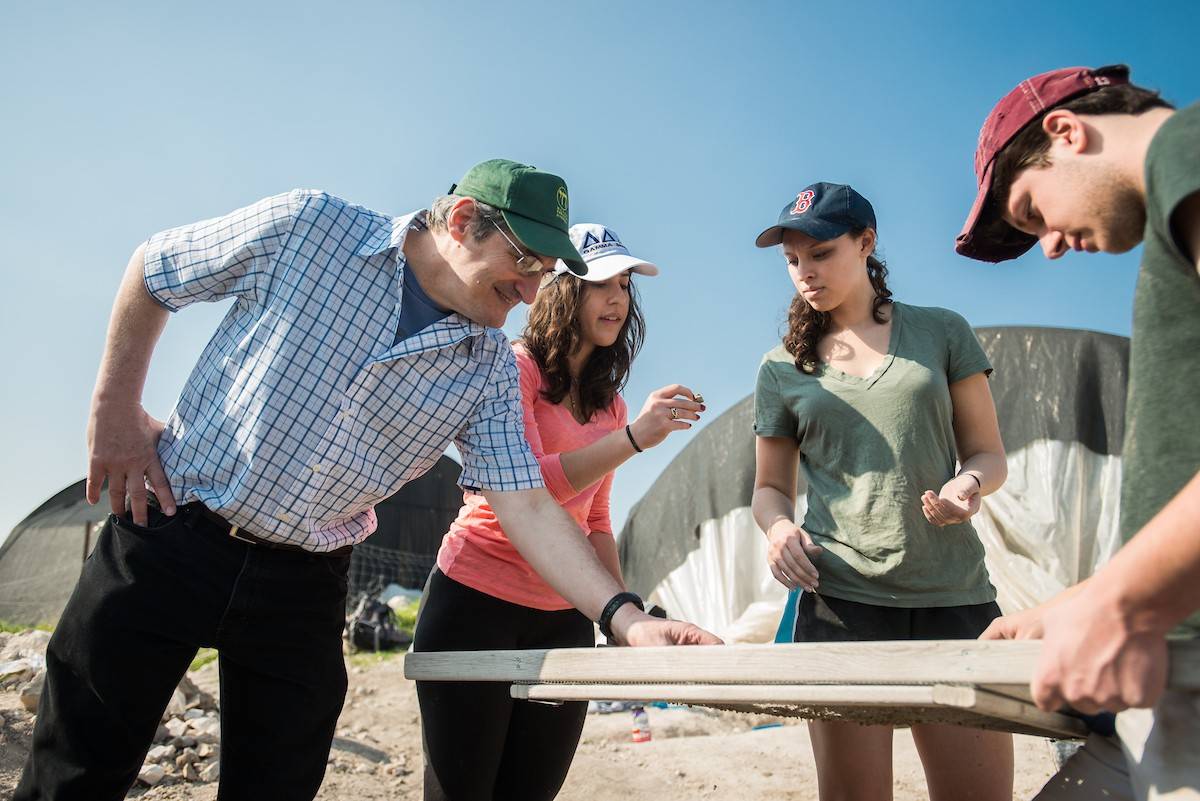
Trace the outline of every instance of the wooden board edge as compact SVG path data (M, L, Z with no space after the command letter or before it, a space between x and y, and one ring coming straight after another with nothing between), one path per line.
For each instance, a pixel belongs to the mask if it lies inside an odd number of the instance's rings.
M979 714L1042 730L1062 738L1086 738L1088 731L1086 727L1079 719L1060 714L1044 712L1031 703L998 694L982 688L949 687L933 686L933 695L936 702L956 706L961 705L965 690L972 697L969 705L962 707Z
M513 684L510 690L511 697L526 700L564 701L569 700L641 701L661 701L677 703L708 703L864 706L927 706L935 703L932 686L924 685L782 685L632 684L555 684Z
M408 679L432 681L475 681L591 683L816 684L930 684L1013 685L1028 684L1041 648L1037 641L951 641L816 643L755 646L708 646L408 653L403 671ZM1200 641L1171 641L1170 687L1182 690L1200 690Z

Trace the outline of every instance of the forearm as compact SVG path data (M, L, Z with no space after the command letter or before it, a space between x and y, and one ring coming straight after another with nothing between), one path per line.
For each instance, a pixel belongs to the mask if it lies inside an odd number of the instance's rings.
M604 478L636 453L624 427L620 427L585 447L559 454L561 467L567 479L576 492L580 492Z
M1104 589L1134 630L1165 633L1200 607L1200 472L1099 571L1088 582L1090 586Z
M613 534L609 532L592 532L588 538L601 563L623 588L625 587L617 548Z
M145 287L143 275L143 247L139 246L131 258L119 288L112 312L105 346L93 396L93 406L110 405L130 405L140 403L152 353L170 313L151 298Z
M773 525L781 520L793 521L795 514L795 501L774 487L765 486L755 489L752 498L752 513L756 522L764 533L768 532Z
M962 464L959 474L970 474L979 481L981 495L987 495L993 493L1003 485L1007 478L1007 461L1004 453L988 452L979 452L966 459Z
M483 492L506 534L521 555L547 583L575 607L592 620L597 620L606 603L623 588L605 566L576 523L553 499L546 490L528 490L516 492Z

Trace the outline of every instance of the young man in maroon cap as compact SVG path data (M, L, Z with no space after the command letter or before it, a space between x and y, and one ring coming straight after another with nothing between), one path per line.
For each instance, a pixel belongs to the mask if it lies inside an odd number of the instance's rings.
M1026 79L996 105L983 125L975 158L979 192L955 249L965 256L995 262L1015 258L1039 242L1048 258L1058 258L1068 250L1119 253L1145 242L1135 300L1121 502L1121 529L1126 545L1096 574L1039 607L996 620L984 638L1040 638L1046 641L1031 689L1040 708L1055 709L1066 703L1083 712L1117 711L1116 740L1094 737L1043 790L1038 799L1098 797L1171 799L1200 797L1200 693L1164 692L1167 669L1167 636L1194 638L1200 633L1200 104L1177 112L1154 92L1130 84L1127 66L1061 69Z

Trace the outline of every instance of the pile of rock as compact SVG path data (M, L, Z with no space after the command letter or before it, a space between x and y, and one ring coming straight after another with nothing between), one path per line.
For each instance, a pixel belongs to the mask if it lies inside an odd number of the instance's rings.
M20 694L20 700L27 712L36 713L45 675L45 651L51 635L48 631L30 630L16 634L0 633L0 690L17 690Z
M164 713L152 745L137 778L146 785L184 781L209 782L219 779L220 725L218 706L213 696L201 690L185 676L176 689ZM22 706L35 715L44 680L45 672L45 651L51 635L46 631L30 630L18 634L0 633L0 690L18 690Z
M172 697L138 777L139 781L150 786L178 781L209 782L219 779L220 733L220 720L216 702L212 696L196 687L188 678L184 677Z

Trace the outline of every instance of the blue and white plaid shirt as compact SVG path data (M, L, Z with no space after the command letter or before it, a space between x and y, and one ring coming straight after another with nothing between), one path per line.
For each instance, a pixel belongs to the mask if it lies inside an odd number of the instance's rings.
M150 294L172 312L193 302L237 298L202 354L168 422L157 450L178 502L198 501L259 537L322 552L363 540L377 527L373 505L428 470L453 440L463 457L462 487L505 491L542 487L540 469L525 440L516 367L506 336L455 313L398 342L394 342L401 306L404 239L420 213L394 219L316 191L294 190L217 218L155 234L145 245L145 284Z

